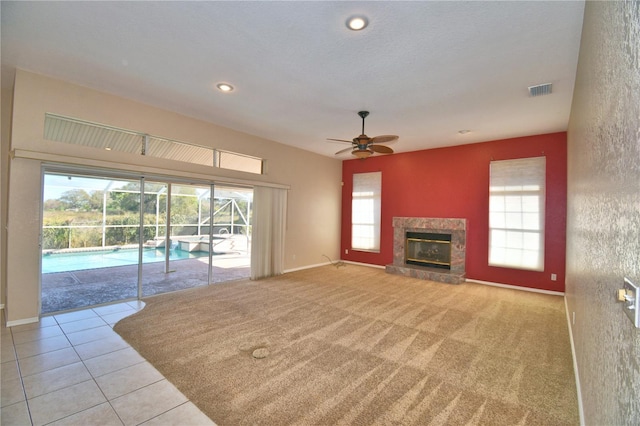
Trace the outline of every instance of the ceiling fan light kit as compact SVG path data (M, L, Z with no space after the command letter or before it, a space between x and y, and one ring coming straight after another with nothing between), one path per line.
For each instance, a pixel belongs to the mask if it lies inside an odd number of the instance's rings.
M393 149L381 144L385 143L387 144L396 142L399 137L395 135L381 135L370 138L366 135L364 130L365 126L365 118L369 115L369 111L359 111L358 114L362 119L362 132L360 136L354 138L350 141L341 139L333 139L329 138L328 140L333 141L349 143L353 146L339 151L334 154L337 155L350 151L352 155L360 159L366 159L375 153L386 154L390 154L394 152Z
M356 150L358 151L353 151L353 155L360 159L365 159L372 155L373 153L372 151L364 150Z

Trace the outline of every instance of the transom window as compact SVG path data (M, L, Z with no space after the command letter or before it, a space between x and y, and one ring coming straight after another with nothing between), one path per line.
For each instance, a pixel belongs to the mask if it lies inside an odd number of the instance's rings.
M87 122L77 119L46 113L45 117L44 130L44 139L111 151L115 151L185 162L207 166L256 174L265 174L265 163L264 159L236 153L150 135L140 132L116 128L111 126Z
M233 170L257 174L264 174L264 161L263 159L246 155L222 150L215 150L215 155L214 159L216 167Z

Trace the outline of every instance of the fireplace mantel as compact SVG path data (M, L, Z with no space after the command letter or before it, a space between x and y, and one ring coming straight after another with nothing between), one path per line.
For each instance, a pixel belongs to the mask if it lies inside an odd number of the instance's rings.
M393 264L386 265L386 272L394 274L409 276L422 279L454 284L465 282L466 229L466 219L450 218L393 217L394 234L393 257ZM451 270L445 270L420 266L405 264L405 238L406 232L451 233Z

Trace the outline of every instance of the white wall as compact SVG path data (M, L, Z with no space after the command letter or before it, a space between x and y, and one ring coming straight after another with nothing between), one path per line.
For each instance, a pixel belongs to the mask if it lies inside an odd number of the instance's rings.
M630 425L640 423L640 329L635 329L615 299L615 290L622 287L625 275L640 285L640 1L628 2L587 2L586 6L577 77L568 132L568 206L566 295L570 314L575 313L575 323L572 327L584 410L584 420L587 425Z
M338 259L340 232L341 162L336 160L153 107L43 76L18 70L15 81L11 145L17 157L11 161L9 181L9 210L6 301L7 319L13 323L38 317L39 311L39 270L38 266L41 199L40 171L43 162L59 162L70 164L98 166L113 169L224 181L247 180L289 186L287 235L285 245L285 270L323 263L322 253ZM267 159L269 172L262 176L167 160L96 149L43 140L44 118L47 112L191 143L228 150Z

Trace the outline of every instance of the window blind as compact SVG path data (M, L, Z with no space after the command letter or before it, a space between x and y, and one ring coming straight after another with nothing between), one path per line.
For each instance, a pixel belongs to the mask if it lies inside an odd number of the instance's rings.
M544 231L546 157L542 157L529 158L512 160L492 161L490 165L489 242L489 265L540 271L544 269Z
M352 249L379 252L380 248L381 184L382 172L371 172L369 173L357 173L353 175L352 208Z

